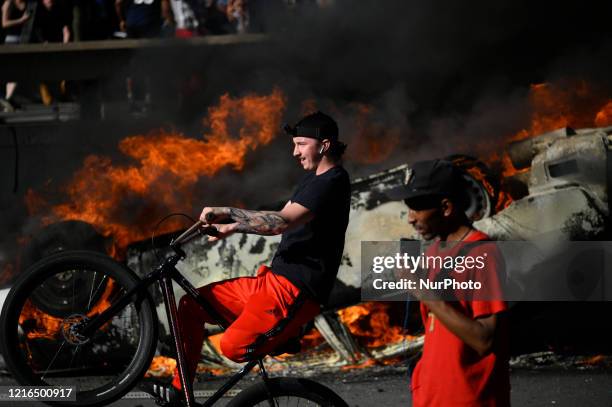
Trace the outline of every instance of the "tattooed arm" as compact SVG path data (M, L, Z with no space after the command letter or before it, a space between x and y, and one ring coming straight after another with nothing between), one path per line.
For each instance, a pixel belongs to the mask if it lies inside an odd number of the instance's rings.
M202 213L200 219L207 224L213 224L219 230L220 234L219 238L223 238L237 232L264 235L275 235L280 234L289 229L312 220L314 216L308 209L297 203L288 202L281 211L257 211L228 207L205 207ZM214 219L210 222L206 220L208 212L214 214ZM227 224L217 224L220 222L230 218L235 222ZM216 240L214 237L209 240Z
M235 221L236 225L234 229L235 232L250 233L265 235L274 235L282 233L288 226L288 222L281 216L279 212L265 211L254 211L235 208L223 208L229 211L229 217Z

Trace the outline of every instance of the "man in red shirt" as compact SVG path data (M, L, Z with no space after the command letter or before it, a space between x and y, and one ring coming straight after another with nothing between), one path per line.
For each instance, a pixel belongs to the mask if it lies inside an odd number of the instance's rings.
M497 294L491 301L461 299L454 301L431 300L431 292L427 293L416 291L415 295L421 299L420 309L425 331L423 354L413 373L411 387L414 407L485 406L510 406L510 391L508 361L507 323L505 316L507 305ZM464 210L467 200L464 183L460 171L449 162L441 159L414 163L409 181L405 185L388 193L393 199L403 199L409 208L408 221L425 240L434 240L424 255L429 256L480 256L484 254L486 275L483 286L488 285L489 294L499 292L499 282L497 276L499 257L489 244L469 246L464 243L490 240L486 234L474 229ZM442 270L428 269L428 279L435 279ZM468 272L454 273L460 280L476 274Z

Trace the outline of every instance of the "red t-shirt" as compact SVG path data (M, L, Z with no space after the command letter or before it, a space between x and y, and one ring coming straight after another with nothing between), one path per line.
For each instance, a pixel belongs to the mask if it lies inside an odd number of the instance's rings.
M482 358L476 352L450 331L421 303L421 314L425 329L425 340L422 356L413 373L411 386L413 402L413 407L450 407L455 406L504 407L510 405L510 388L508 359L509 355L507 337L500 337L493 351ZM507 309L506 303L500 300L486 301L470 301L460 300L450 303L467 316L474 319L501 312ZM439 255L448 256L457 255L459 245L447 250L440 249L439 244L435 242L427 251L427 255ZM463 241L467 242L490 240L487 235L479 231L472 231ZM486 259L486 268L493 267L497 259L490 255Z

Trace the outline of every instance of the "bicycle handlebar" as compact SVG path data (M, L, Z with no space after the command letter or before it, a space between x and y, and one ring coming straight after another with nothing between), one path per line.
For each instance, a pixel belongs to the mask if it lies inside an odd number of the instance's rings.
M219 232L217 228L213 226L209 226L203 227L204 223L202 221L198 221L195 223L184 232L171 242L171 246L174 247L178 246L186 242L203 233L210 236L218 236Z

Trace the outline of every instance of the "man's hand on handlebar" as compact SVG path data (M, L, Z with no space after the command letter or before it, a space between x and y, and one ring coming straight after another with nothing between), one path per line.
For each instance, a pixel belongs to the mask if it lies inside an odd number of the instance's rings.
M204 208L200 216L200 220L205 224L210 225L218 223L228 223L226 222L230 217L230 208L226 207L204 207Z
M211 242L223 239L235 233L237 224L236 222L228 223L226 222L231 221L229 208L225 207L205 207L200 216L200 221L206 226L212 226L216 228L218 232L215 236L209 235L208 241Z

